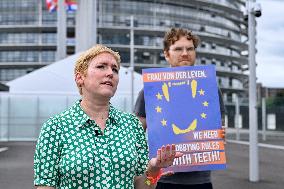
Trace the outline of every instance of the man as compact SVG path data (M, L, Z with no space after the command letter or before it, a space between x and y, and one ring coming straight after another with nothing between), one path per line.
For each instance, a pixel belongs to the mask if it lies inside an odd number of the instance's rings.
M199 38L186 29L177 28L172 28L165 34L164 41L164 53L166 61L169 62L171 67L184 66L194 66L196 58L196 52L195 50L198 46L199 42ZM197 171L195 172L182 172L173 174L169 176L161 177L156 188L157 189L194 189L212 189L213 187L211 181L211 175L210 171ZM135 113L139 118L142 123L145 130L147 129L146 120L145 105L144 96L144 92L145 91L141 90L137 99L134 110ZM225 110L221 94L219 90L219 98L221 114L224 115Z

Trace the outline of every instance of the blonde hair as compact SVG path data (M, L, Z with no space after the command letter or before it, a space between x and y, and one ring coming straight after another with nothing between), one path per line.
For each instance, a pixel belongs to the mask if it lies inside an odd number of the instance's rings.
M75 64L74 73L76 77L77 72L85 76L87 72L87 70L92 59L94 58L101 53L105 52L109 53L114 56L114 57L116 60L119 67L120 67L120 63L121 61L119 53L114 51L111 49L103 45L99 44L98 44L87 50L80 55ZM82 96L82 87L78 84L76 80L75 80L80 93Z

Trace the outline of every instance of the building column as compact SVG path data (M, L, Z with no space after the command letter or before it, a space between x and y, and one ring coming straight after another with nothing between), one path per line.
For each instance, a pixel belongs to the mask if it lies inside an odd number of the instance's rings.
M66 14L65 1L63 0L58 0L58 4L57 19L57 61L65 58L66 56L66 46L67 48L66 42L67 36L66 30L67 32L66 25L67 27L66 20Z
M76 26L75 33L76 41L75 52L77 53L88 49L96 44L97 34L97 0L78 0L78 8L76 14Z

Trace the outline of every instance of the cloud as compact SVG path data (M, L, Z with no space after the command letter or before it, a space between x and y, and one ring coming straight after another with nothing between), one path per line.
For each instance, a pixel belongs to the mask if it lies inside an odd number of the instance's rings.
M255 60L258 62L256 70L258 80L257 81L257 82L261 82L264 85L262 86L271 87L276 87L283 88L284 86L284 79L283 74L284 66L284 62L283 58L279 58L278 56L272 57L259 57L260 60Z
M284 17L280 15L283 13L284 1L280 0L258 0L257 2L261 3L262 9L262 16L259 18L257 18L257 47L256 62L258 63L257 70L257 74L258 82L262 82L263 85L269 87L280 87L284 88L284 74L280 72L284 69Z
M283 57L284 47L284 41L282 42L279 41L274 43L275 42L264 41L259 45L257 45L257 52L256 57L261 56L279 56L279 58Z

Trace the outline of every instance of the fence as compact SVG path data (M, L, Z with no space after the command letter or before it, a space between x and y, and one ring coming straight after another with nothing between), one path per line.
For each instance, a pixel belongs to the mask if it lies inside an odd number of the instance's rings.
M72 106L74 102L80 98L80 96L75 94L18 94L0 93L0 141L29 141L36 140L40 131L42 124L50 117ZM120 94L115 97L111 100L112 104L122 110L130 112L131 111L130 94ZM135 97L138 95L136 93Z
M40 131L42 124L50 117L72 106L74 102L80 98L80 96L75 94L20 94L0 93L0 141L29 141L36 140ZM265 120L265 129L267 130L284 131L284 104L278 103L271 103L271 99L267 99L268 104L265 109L265 115L263 115L263 110L260 103L258 107L258 126L260 130L263 128L262 121ZM226 121L229 127L234 128L249 128L249 108L246 101L242 98L238 106L233 102L225 102L227 111L226 116ZM131 112L132 109L130 99L130 94L117 94L111 101L114 106L124 111ZM138 96L135 93L134 99Z
M280 131L284 131L284 103L278 103L280 102L284 102L284 98L280 99L273 99L269 98L265 99L261 99L263 100L259 102L258 101L257 110L258 130L262 130L265 125L265 130ZM233 102L231 103L225 103L226 105L226 116L228 120L228 127L237 128L241 128L248 129L249 127L249 108L247 99L240 99L240 103ZM239 116L238 113L236 113L239 112Z

